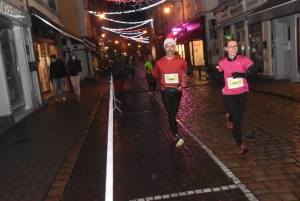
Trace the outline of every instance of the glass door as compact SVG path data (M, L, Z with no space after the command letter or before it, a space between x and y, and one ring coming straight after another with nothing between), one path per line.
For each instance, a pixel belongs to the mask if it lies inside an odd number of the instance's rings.
M16 50L16 45L14 40L13 31L9 29L7 29L0 27L0 40L2 56L3 63L5 71L5 74L10 102L12 109L14 109L19 108L19 107L24 105L24 100L22 84L21 80L20 69L18 65L17 55Z
M36 55L36 56L38 59L38 70L40 82L40 86L43 93L50 91L50 58L47 44L40 42L35 42L34 44Z

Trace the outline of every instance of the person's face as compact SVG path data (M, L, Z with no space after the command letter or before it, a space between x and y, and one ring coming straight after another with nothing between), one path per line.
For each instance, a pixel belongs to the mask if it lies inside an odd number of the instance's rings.
M148 61L150 61L150 63L153 59L151 55L148 55Z
M228 52L228 56L231 57L235 57L238 51L238 46L236 41L229 41L226 47L225 46L225 50Z
M166 56L171 57L173 57L175 52L175 45L173 43L169 42L167 44L166 42L165 48Z
M56 62L58 60L55 58L51 58L51 62Z

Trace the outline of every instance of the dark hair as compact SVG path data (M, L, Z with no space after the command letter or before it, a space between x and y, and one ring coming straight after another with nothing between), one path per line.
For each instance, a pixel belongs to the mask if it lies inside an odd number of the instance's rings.
M51 55L50 58L57 58L56 55Z
M238 45L238 41L235 39L228 39L227 41L226 39L224 46L227 47L228 43L232 41L233 41L237 42Z

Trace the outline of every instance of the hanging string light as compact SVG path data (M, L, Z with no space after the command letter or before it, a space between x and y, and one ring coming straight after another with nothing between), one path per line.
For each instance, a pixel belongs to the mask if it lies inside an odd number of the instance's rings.
M107 18L102 18L105 20L106 20L118 23L129 24L133 24L146 23L150 22L152 19L141 21L133 22L123 21L115 20Z
M137 7L132 6L136 9L132 10L131 10L116 12L104 12L103 14L113 15L114 14L123 14L132 13L134 12L146 10L162 3L166 1L167 0L162 0L154 4L148 5L150 6L135 8ZM100 16L100 13L95 11L90 11L88 12L97 16Z

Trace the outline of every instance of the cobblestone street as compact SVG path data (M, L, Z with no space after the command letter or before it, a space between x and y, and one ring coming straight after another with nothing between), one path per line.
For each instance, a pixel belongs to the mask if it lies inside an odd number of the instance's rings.
M185 142L184 147L176 148L167 121L167 115L161 100L159 83L154 97L148 90L147 83L142 72L138 69L135 82L126 79L124 91L116 93L116 98L122 102L116 106L122 111L114 110L114 200L119 201L171 200L236 201L252 200L269 201L293 201L300 200L300 175L299 110L300 84L283 80L279 81L273 80L257 79L250 82L251 91L247 95L247 102L242 125L244 141L251 151L244 155L238 155L233 135L225 126L225 117L226 111L222 99L221 90L224 83L213 80L205 81L205 71L203 71L201 80L196 70L194 77L189 78L185 77L183 97L178 114L179 131ZM78 103L72 93L67 93L67 102L51 103L0 135L0 201L27 201L31 200L60 201L85 201L104 201L105 187L109 86L108 80L102 78L82 84L82 102Z

